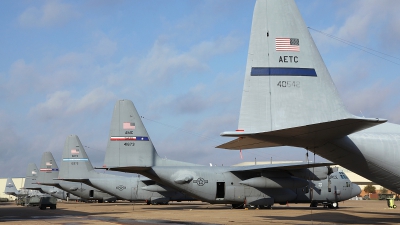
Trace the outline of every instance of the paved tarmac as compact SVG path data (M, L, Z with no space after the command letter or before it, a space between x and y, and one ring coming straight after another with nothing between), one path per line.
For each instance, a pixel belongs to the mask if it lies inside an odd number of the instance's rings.
M57 210L39 210L38 207L30 207L16 206L14 202L6 203L0 203L0 222L8 224L117 224L239 224L357 224L400 224L400 208L400 202L396 202L399 208L395 209L388 209L386 201L371 200L367 201L352 201L340 202L340 209L327 209L320 207L311 209L308 204L275 205L272 209L253 210L237 209L233 209L228 205L212 205L205 203L196 202L188 203L172 203L169 205L148 205L140 203L116 202L118 203L84 203L68 202L57 203Z

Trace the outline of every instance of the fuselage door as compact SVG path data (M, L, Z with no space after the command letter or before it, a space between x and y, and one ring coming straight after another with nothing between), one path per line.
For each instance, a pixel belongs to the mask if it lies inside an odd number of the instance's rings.
M216 185L217 183L216 199L217 200L224 200L225 196L225 182L217 182Z

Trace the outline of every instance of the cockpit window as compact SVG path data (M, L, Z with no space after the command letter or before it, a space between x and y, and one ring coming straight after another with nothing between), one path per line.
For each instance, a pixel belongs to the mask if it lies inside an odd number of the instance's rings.
M336 175L330 175L329 178L332 179L338 179Z
M339 172L341 178L343 179L347 179L348 180L349 179L343 172Z

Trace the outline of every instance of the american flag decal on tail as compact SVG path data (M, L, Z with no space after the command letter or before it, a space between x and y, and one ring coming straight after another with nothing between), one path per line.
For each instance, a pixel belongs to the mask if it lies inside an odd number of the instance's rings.
M131 130L135 129L135 123L125 122L123 124L123 129L127 130Z
M275 39L276 45L276 51L295 51L299 52L300 51L299 40L298 38L277 38Z
M79 154L79 148L78 150L76 149L72 149L71 152L71 154Z

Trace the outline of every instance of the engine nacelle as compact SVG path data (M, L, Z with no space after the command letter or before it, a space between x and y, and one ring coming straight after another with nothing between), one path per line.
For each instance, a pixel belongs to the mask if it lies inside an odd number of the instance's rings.
M113 196L109 197L103 197L103 201L108 202L116 202L117 200L117 198Z
M156 185L150 185L140 188L143 190L154 192L164 192L173 191L175 190L167 187L166 187L155 184Z
M151 204L168 204L168 203L170 200L170 198L166 197L151 197L150 200Z
M176 182L174 183L181 184L189 183L193 180L193 176L191 175L181 175L173 181Z
M323 167L305 168L306 169L291 170L290 173L294 176L304 179L309 180L323 180L327 178L329 173L329 171L328 167L324 166Z
M249 205L273 205L274 203L274 199L270 197L266 198L262 197L246 197L246 199L245 203Z
M261 177L257 177L242 181L239 183L241 184L249 186L256 188L300 188L308 185L308 181L300 178L294 177L287 177L283 178L277 177L273 178Z
M294 200L298 195L290 189L286 188L255 189L255 188L249 186L241 185L239 186L227 186L225 193L225 200L228 201L238 203L243 203L247 199L253 200L253 198L260 199L265 199L263 198L271 199L278 202L285 202ZM266 205L273 205L271 204L264 204ZM273 198L270 197L273 196Z

